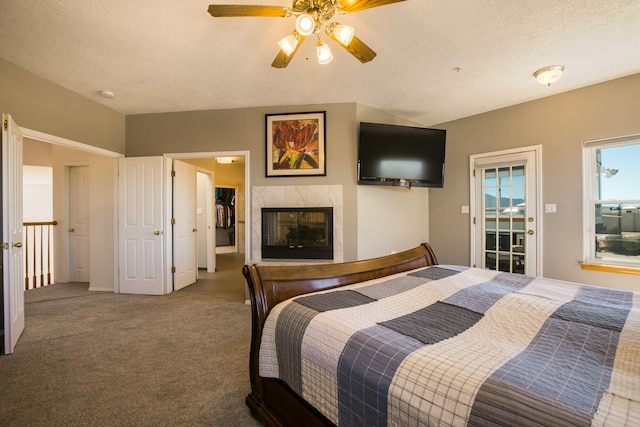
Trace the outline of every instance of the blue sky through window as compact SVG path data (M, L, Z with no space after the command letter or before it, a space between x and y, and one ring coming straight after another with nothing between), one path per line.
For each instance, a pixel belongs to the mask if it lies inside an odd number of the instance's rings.
M640 199L640 144L629 145L614 147L600 149L602 166L604 168L615 169L619 170L616 174L608 178L601 174L601 200L617 200Z

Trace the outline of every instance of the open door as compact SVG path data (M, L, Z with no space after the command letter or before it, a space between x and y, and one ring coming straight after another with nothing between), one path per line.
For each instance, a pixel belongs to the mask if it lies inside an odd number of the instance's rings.
M164 247L163 208L163 157L135 157L119 159L119 293L158 295L164 294L164 260L163 251Z
M22 179L22 168L23 142L21 130L8 114L3 114L2 121L2 275L4 326L4 354L12 354L25 325L24 310L24 267L22 242L23 238L22 215L23 202L22 197L23 186Z
M216 272L215 233L215 220L214 199L213 172L209 171L197 171L196 196L196 222L198 230L197 237L197 249L196 249L198 269L206 269L207 274Z
M181 160L173 160L173 167L173 222L173 260L175 269L174 278L174 290L178 290L194 283L197 279L196 236L197 231L196 222L196 167Z

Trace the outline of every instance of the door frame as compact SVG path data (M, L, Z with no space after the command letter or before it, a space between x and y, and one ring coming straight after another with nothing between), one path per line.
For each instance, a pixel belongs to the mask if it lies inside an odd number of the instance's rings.
M164 153L165 165L171 170L170 166L172 163L173 159L185 160L186 159L202 159L220 157L244 157L245 161L244 171L245 187L245 198L244 202L245 206L245 264L249 263L251 252L251 202L250 161L250 150L241 150L237 151L222 151L202 152L180 153ZM173 264L173 246L172 233L167 232L165 241L166 247L166 255L168 260L167 264ZM165 209L170 212L172 200L173 200L172 187L168 185L164 187L166 192L165 203ZM166 289L166 293L171 292L173 280L167 280ZM170 218L166 218L165 230L171 230ZM215 175L213 178L213 188L215 188ZM170 178L170 174L165 174Z
M250 150L240 150L236 151L223 151L180 153L164 153L165 165L173 159L187 159L225 157L245 157L245 263L249 262L251 251L251 207ZM120 153L49 134L20 126L23 137L43 142L83 151L110 158L117 159L125 156ZM113 184L115 188L114 195L113 227L116 232L114 233L113 276L116 280L113 291L119 293L119 274L118 269L119 251L118 216L119 209L118 202L118 178L117 167L113 179ZM173 243L170 238L170 233L167 233L165 241L165 252L171 252ZM172 281L166 280L165 287L166 293L171 293ZM167 195L173 196L169 187Z
M237 237L238 223L237 217L238 216L234 215L235 219L234 220L234 230L235 228L234 245L232 246L223 246L217 247L217 240L214 248L214 256L218 254L233 253L238 253L238 241ZM214 186L214 192L216 188L222 188L233 189L236 195L238 193L239 187L234 185L224 186L218 186ZM214 234L216 232L214 229ZM218 250L220 247L220 251ZM215 199L214 202L215 205Z
M117 159L125 156L123 154L87 144L23 127L20 127L23 133L23 137L42 142L67 148L81 151L112 159ZM118 269L118 215L118 175L116 166L112 180L114 191L114 198L113 202L114 210L112 216L114 233L113 240L114 249L113 258L113 277L116 279L112 289L93 288L90 284L90 289L105 291L119 292ZM61 270L57 264L54 273L59 282L69 281L68 266ZM68 256L68 233L62 233L63 238L56 237L62 245L66 244L67 246L56 248ZM64 210L63 215L68 215L68 180L64 185L63 189L65 200L62 201ZM91 166L84 162L79 162L69 161L62 164L65 168L65 174L68 166ZM66 261L64 264L69 265Z
M475 176L475 163L479 160L486 160L493 157L516 156L520 155L524 156L528 153L533 153L536 163L534 171L535 173L534 182L536 187L534 190L536 206L535 210L536 218L535 237L536 235L536 250L535 248L536 261L533 272L528 273L537 276L543 276L543 270L542 248L543 242L542 223L543 219L542 192L542 145L529 146L473 155L469 156L470 198L470 216L469 220L470 234L470 267L479 263L476 257L477 232L476 228L482 225L474 223L480 208L477 204L476 180L481 178Z
M216 243L215 238L214 199L213 194L214 188L213 184L215 179L212 171L200 167L196 167L196 173L206 176L205 187L206 198L205 202L206 212L204 212L206 225L205 232L206 247L205 251L206 267L207 273L214 273L216 268L215 247ZM197 258L200 258L200 246L198 243L197 248ZM200 192L200 186L197 179L196 191Z

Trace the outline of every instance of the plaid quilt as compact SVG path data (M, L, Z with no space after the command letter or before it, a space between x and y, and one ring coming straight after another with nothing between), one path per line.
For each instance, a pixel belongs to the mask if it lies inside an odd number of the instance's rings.
M260 376L281 379L338 426L468 426L485 425L522 426L640 426L640 293L595 287L560 281L457 266L433 266L334 290L305 295L283 302L273 309L265 324L260 353Z

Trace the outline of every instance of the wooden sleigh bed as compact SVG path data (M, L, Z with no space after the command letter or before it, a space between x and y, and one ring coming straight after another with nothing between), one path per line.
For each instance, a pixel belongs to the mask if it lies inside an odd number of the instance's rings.
M317 264L302 266L253 265L242 268L249 287L252 307L252 337L250 359L251 392L245 400L254 417L267 426L482 425L554 426L569 425L640 425L640 294L527 276L464 267L439 265L431 247L426 243L414 249L381 258L337 264Z

